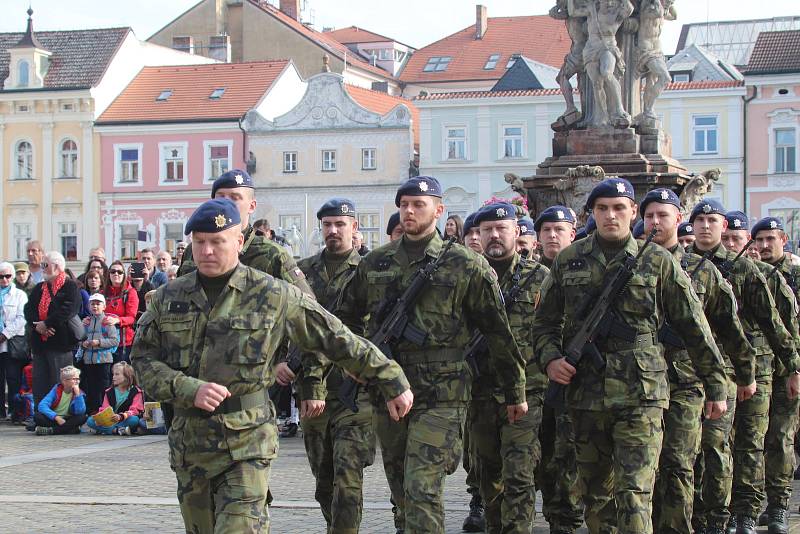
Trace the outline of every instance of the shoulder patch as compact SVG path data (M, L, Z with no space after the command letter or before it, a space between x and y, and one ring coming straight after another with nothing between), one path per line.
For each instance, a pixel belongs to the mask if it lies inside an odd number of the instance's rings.
M577 271L586 269L586 260L582 258L576 258L568 261L568 270L573 271Z
M171 301L168 306L168 313L186 313L189 311L189 307L188 302L178 301Z

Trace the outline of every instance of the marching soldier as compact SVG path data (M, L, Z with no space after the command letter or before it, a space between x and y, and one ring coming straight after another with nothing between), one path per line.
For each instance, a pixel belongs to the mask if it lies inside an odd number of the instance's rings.
M266 390L272 382L273 357L285 335L304 350L319 351L352 373L374 381L387 399L387 410L397 420L409 411L413 397L400 366L388 360L371 344L352 334L338 319L293 286L240 263L239 257L244 241L238 207L228 199L212 199L202 204L187 221L185 232L191 234L197 270L158 289L139 322L131 358L144 389L156 400L172 402L176 412L169 434L170 464L178 480L178 498L187 532L269 532L267 498L270 463L277 455L277 433L274 408Z
M685 248L694 243L695 239L692 223L684 221L680 224L677 231L678 241L681 247Z
M402 238L374 250L358 264L355 276L345 293L340 316L356 330L368 316L366 334L371 335L380 329L382 310L400 296L413 276L430 262L438 260L439 267L408 313L409 323L417 334L411 337L420 343L403 338L390 347L395 359L406 371L418 401L418 408L400 423L392 421L383 407L376 407L376 432L380 441L386 475L397 510L395 524L398 530L413 534L444 531L443 493L445 476L455 471L462 451L462 435L467 403L471 396L471 373L463 358L463 351L476 327L487 336L491 361L505 395L508 422L514 423L526 414L524 361L513 340L500 297L496 276L484 259L454 243L448 250L436 230L436 223L444 211L441 186L434 177L420 176L408 180L398 189L395 202L399 209L405 234Z
M492 534L507 533L530 534L535 511L535 495L534 472L540 457L540 449L538 437L546 378L538 367L530 338L530 329L539 288L547 273L547 268L538 263L524 259L515 251L515 242L519 232L513 205L505 203L493 203L480 208L474 222L479 226L485 257L499 277L512 334L526 361L526 396L529 412L513 424L508 421L503 390L484 354L477 354L474 364L479 371L473 387L468 428L480 469L481 492L485 505L486 532Z
M705 415L712 419L720 417L726 410L725 383L721 357L688 278L668 252L654 244L639 245L630 234L630 224L637 214L633 188L627 180L612 178L599 183L588 196L587 206L593 213L598 227L592 236L572 244L559 254L543 286L534 321L533 335L541 366L552 382L566 386L566 399L574 424L578 471L586 509L585 518L590 532L651 532L651 497L662 437L662 419L669 395L666 365L657 337L657 329L665 319L680 331L704 381L706 392ZM608 335L592 338L596 358L586 361L569 356L575 366L566 359L564 347L578 332L591 308L583 304L608 306L603 326L608 327ZM632 276L619 295L610 296L611 302L598 302L590 296L600 296L608 286L609 279L629 268L633 265Z

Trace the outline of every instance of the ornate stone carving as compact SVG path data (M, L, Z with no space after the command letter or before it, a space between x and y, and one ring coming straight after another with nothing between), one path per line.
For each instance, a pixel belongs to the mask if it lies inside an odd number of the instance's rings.
M690 213L696 204L702 200L702 198L712 191L715 182L719 180L722 169L716 168L702 172L700 175L693 176L689 182L684 187L680 195L681 209L684 213Z
M644 77L645 81L642 104L642 112L633 120L640 130L646 129L657 130L657 116L653 110L655 101L661 94L671 79L662 50L660 39L664 20L673 20L677 18L673 0L642 0L639 8L636 74L639 78Z
M511 189L516 193L523 196L523 197L527 195L527 190L524 186L522 178L515 174L510 172L504 174L504 179L506 183L510 184Z

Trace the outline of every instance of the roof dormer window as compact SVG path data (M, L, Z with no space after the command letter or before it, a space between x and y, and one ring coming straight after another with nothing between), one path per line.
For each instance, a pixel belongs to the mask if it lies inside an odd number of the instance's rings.
M167 101L170 96L171 96L173 91L171 89L167 89L162 91L156 99L156 101L160 102L163 101Z

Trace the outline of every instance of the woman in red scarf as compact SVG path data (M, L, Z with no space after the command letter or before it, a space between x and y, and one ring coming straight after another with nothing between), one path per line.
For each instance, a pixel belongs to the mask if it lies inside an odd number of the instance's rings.
M121 261L117 260L108 265L108 276L105 284L106 310L106 324L115 325L120 332L120 344L113 358L114 363L121 361L130 362L129 355L134 336L134 327L139 303L139 299L136 291L128 281L125 266Z

